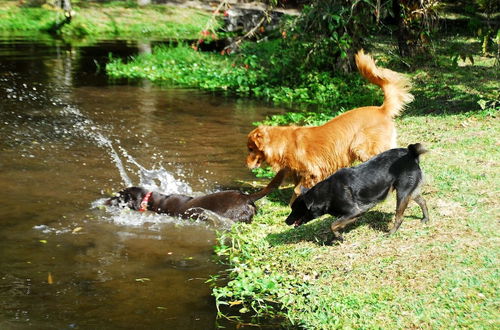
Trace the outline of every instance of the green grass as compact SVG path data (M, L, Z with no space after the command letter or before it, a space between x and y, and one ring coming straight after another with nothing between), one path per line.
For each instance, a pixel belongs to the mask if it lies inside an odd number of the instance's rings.
M430 209L430 223L420 224L421 210L414 204L406 211L405 220L399 231L389 238L386 234L395 211L394 195L364 215L358 222L347 228L343 244L325 245L332 236L329 226L335 218L326 216L295 229L285 225L284 220L290 211L287 203L291 194L291 186L272 194L259 203L260 210L251 225L238 225L229 233L221 234L217 252L230 269L225 276L226 285L216 284L213 290L223 316L261 319L265 315L285 318L291 327L298 326L311 329L354 328L496 328L500 325L498 314L500 302L498 283L500 279L498 255L500 251L498 224L500 213L498 206L500 185L498 173L500 127L498 118L500 85L498 71L493 65L494 58L474 56L475 62L453 62L449 43L444 40L432 60L424 59L405 64L387 50L387 43L374 43L371 50L381 65L407 73L412 79L416 99L397 121L399 146L422 142L431 152L422 156L422 167L427 177L423 192ZM331 118L335 111L302 111L269 118L267 124L301 123L320 124ZM465 38L455 38L454 44L461 43L474 50L480 46ZM269 176L265 171L259 171L258 175Z
M97 3L89 4L82 2L74 4L74 15L71 23L64 26L59 33L66 39L75 39L88 38L92 39L118 37L124 38L179 39L198 39L202 30L217 26L217 21L212 19L212 15L200 10L159 5L141 8L123 3L119 6L114 2L101 5ZM26 8L17 6L18 1L5 1L0 4L0 31L7 32L19 31L28 32L46 31L56 23L62 21L64 17L62 12L48 6L41 8Z
M180 45L172 47L161 46L155 48L152 54L144 54L136 56L126 62L120 59L114 59L107 64L106 69L109 76L120 78L145 78L159 83L179 85L254 97L266 99L279 104L292 105L297 108L320 107L323 111L316 115L325 120L335 113L349 108L355 103L367 105L380 102L382 98L376 87L367 85L358 74L336 76L327 72L311 72L303 75L300 81L293 84L287 82L273 81L269 69L252 60L252 56L248 57L241 55L232 56L209 53L196 52L186 45ZM289 116L297 121L304 118L304 114L290 113L278 123L285 123L290 122Z
M92 6L94 7L80 9L80 13L76 15L71 24L64 27L62 31L63 35L74 36L79 36L82 34L92 36L116 36L134 38L143 38L180 39L196 39L200 37L200 32L205 29L211 17L211 15L198 10L163 6L157 6L141 8L104 7Z
M421 141L431 152L421 158L427 182L423 192L430 209L430 222L425 225L420 224L421 210L414 204L408 209L402 226L395 235L388 237L386 232L394 213L395 201L393 197L374 208L348 229L341 244L324 245L331 236L329 225L334 219L327 216L295 229L283 224L290 208L285 204L292 190L284 189L259 202L260 211L251 225L238 225L228 234L222 235L217 252L231 267L226 286L214 287L214 293L221 307L227 303L234 306L223 310L227 314L257 314L284 315L292 324L317 329L342 328L454 328L458 327L489 328L499 327L498 307L500 303L498 285L499 277L498 262L499 244L498 221L500 214L498 207L499 180L498 175L498 138L500 131L497 118L464 114L443 116L407 116L397 121L400 145Z
M16 6L14 2L5 2L0 4L0 31L5 33L10 31L17 32L23 31L24 32L36 32L47 29L52 23L58 19L62 19L62 15L59 15L57 12L39 8L20 8Z
M107 73L112 77L145 78L158 82L199 88L261 98L300 110L268 118L264 124L281 125L291 123L314 125L323 123L339 113L354 107L381 103L383 98L380 88L368 84L356 73L348 75L336 75L330 72L303 72L298 79L278 79L279 74L255 59L257 51L230 56L213 53L204 53L196 52L186 45L155 48L152 54L139 55L126 62L119 59L112 60L106 67ZM495 114L499 108L498 70L493 66L494 58L474 55L474 64L455 60L456 49L467 47L475 54L480 53L480 43L465 37L455 37L453 41L446 39L436 41L435 57L431 58L415 59L411 63L393 56L394 52L387 52L387 38L382 42L375 40L371 41L372 46L370 50L381 65L412 75L416 100L406 114L429 114L434 115L481 111L486 114ZM270 57L269 51L275 49L277 40L269 43L261 43L265 50L259 56Z

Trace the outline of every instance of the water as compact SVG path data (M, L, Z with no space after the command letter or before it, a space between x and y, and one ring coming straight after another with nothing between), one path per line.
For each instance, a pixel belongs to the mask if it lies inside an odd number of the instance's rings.
M181 220L160 215L100 207L102 200L111 193L133 184L140 184L165 193L177 192L195 195L240 186L240 180L255 180L244 164L246 135L252 128L252 122L283 110L243 99L234 99L195 90L156 87L146 82L108 81L102 71L109 51L124 57L139 52L142 45L128 41L103 41L91 46L76 47L48 38L0 37L0 216L0 329L144 328L207 329L216 328L216 311L210 288L205 282L212 275L223 271L223 266L214 262L215 230L224 230L217 225ZM230 328L236 325L222 322Z

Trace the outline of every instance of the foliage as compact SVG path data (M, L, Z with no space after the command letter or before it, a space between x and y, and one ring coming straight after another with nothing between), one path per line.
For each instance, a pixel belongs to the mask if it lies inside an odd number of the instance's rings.
M322 124L343 111L363 105L381 104L383 97L379 88L364 81L358 73L347 75L336 75L326 72L305 72L293 79L289 77L281 79L278 72L274 71L278 66L279 58L287 55L276 51L276 44L282 41L245 45L242 53L234 56L195 52L185 46L155 48L153 54L137 56L127 63L115 58L107 66L107 73L113 77L146 78L159 82L196 87L264 98L279 104L292 105L303 110L272 116L262 123L272 125L285 125L291 123L310 125ZM480 53L480 44L465 38L456 37L451 41L445 38L439 40L435 47L436 52L434 62L416 57L413 61L405 61L413 70L414 93L417 99L404 113L413 114L417 111L426 114L454 113L474 110L481 111L479 101L491 104L492 100L498 99L498 76L491 59L475 56L474 67L460 61L455 56L457 50L468 48L474 53ZM386 51L374 55L382 66L391 68L397 71L407 70L397 58L387 56ZM443 81L455 81L454 84L443 85ZM371 39L372 45L377 45L378 39ZM384 43L380 48L387 49L388 45ZM440 104L436 107L430 107L429 104Z
M39 31L48 29L53 22L59 19L59 13L54 11L38 8L20 8L12 6L8 7L4 7L0 6L0 31Z
M431 32L435 29L438 16L437 12L440 4L440 0L393 0L393 10L398 22L397 32L399 53L403 56L408 57L412 57L418 54L424 54L429 52L431 39Z
M281 68L296 68L298 72L309 70L318 71L349 72L353 67L353 55L355 50L361 48L363 39L375 25L373 14L374 1L369 0L352 2L347 0L315 0L304 6L300 16L290 22L284 27L283 36L284 40L281 44L281 50L291 55L289 61L293 59L293 63L284 63Z
M479 8L486 16L486 24L482 25L476 21L475 24L481 26L477 31L478 36L482 39L482 49L483 55L488 54L490 47L496 44L497 46L497 64L499 59L500 53L500 30L497 25L496 27L493 27L491 23L492 17L494 13L498 13L500 10L500 5L498 1L494 0L474 0L475 3Z

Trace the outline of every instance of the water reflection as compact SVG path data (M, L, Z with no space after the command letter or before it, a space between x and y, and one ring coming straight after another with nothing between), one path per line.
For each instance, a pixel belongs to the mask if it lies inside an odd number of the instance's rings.
M252 176L244 166L246 133L253 127L251 123L280 110L246 100L236 100L194 90L160 88L141 82L137 84L109 83L101 70L110 50L124 57L138 51L135 43L107 42L85 47L74 47L51 39L44 40L0 39L0 187L0 328L144 328L206 329L215 327L215 310L206 279L222 269L211 261L215 235L212 227L206 224L185 222L151 214L141 214L123 210L111 211L91 206L108 192L123 188L125 179L112 152L120 157L122 167L132 183L145 182L144 169L171 174L173 181L160 189L187 187L195 193L212 191L225 187L238 185L237 180L252 180Z

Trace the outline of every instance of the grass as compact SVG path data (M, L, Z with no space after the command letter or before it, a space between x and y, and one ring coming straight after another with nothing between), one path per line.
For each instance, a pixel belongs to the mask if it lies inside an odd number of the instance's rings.
M20 8L16 6L16 2L12 1L6 1L1 3L0 4L0 31L4 32L11 31L35 32L43 29L47 29L51 23L58 19L58 13L49 10L37 8Z
M107 64L106 69L109 76L120 78L145 78L159 83L179 85L254 97L267 99L277 104L284 104L300 108L314 107L323 109L316 114L323 120L332 115L331 108L337 113L348 108L355 102L363 104L372 104L381 100L378 90L372 86L367 87L364 81L357 74L353 75L337 76L327 72L313 72L304 74L301 81L293 85L274 81L270 77L269 68L262 66L249 57L242 55L231 56L214 53L208 53L196 52L186 45L181 44L173 47L161 46L155 48L152 54L142 54L134 57L127 61L120 59L114 59ZM303 114L295 112L286 114L279 123L288 123L292 118L295 122L304 118Z
M429 205L431 221L425 226L419 222L421 214L415 203L407 210L405 220L398 233L389 237L385 234L394 213L395 201L393 197L374 208L348 229L344 236L344 243L328 246L324 244L330 238L329 225L334 219L327 216L296 229L288 227L283 222L290 210L286 203L292 190L284 189L263 200L253 224L236 226L231 233L222 235L217 252L231 265L226 286L213 288L220 306L233 305L226 313L241 311L251 314L284 315L293 325L308 328L453 328L457 327L492 328L499 326L498 254L499 250L498 220L500 215L498 208L498 145L499 127L497 118L464 114L443 116L405 116L397 121L400 145L421 141L432 151L422 157L422 166L428 181L423 191Z
M251 225L236 225L230 233L222 233L216 252L229 266L225 284L215 284L214 291L222 316L247 319L273 316L287 320L287 326L316 329L359 328L498 328L500 324L498 313L500 298L498 286L500 245L498 228L500 180L498 174L500 124L498 119L500 83L498 69L493 66L493 58L474 56L476 62L453 62L449 42L440 44L432 61L416 61L408 66L388 51L387 43L374 42L371 51L381 64L407 73L412 78L416 99L397 121L399 146L421 141L431 152L422 156L422 167L427 177L423 192L430 209L430 223L420 224L421 211L415 203L406 211L405 220L399 231L389 238L386 234L395 211L394 195L364 215L358 222L347 228L343 243L330 246L325 244L331 237L329 226L335 218L327 216L295 229L287 226L284 221L290 210L287 203L291 194L291 187L276 192L259 203L260 210ZM333 116L326 112L305 111L268 118L268 124L283 124L289 122L320 124ZM456 38L454 42L476 50L475 40Z
M178 39L200 39L200 32L210 26L214 27L217 23L211 20L212 15L200 10L159 5L153 5L139 8L131 4L125 7L126 3L122 3L118 6L115 2L106 4L78 2L74 4L73 8L75 12L71 24L65 25L59 33L66 39L99 38L106 38L119 37L123 38ZM41 8L26 8L17 6L18 1L5 1L0 4L0 31L7 32L36 32L49 30L54 24L63 20L63 13L48 6Z
M107 73L112 77L145 78L158 82L193 87L267 99L277 104L289 106L299 110L268 118L264 123L278 125L293 123L316 125L324 122L341 112L354 107L382 103L383 95L378 87L367 84L357 73L348 75L335 75L330 72L305 72L297 79L275 80L278 74L255 59L255 53L244 53L233 56L196 52L186 45L171 47L164 46L155 48L152 54L142 54L128 60L114 59L106 67ZM494 114L499 107L498 72L493 66L495 58L491 57L470 56L475 59L475 63L455 61L456 53L459 49L467 48L474 54L480 53L481 45L476 40L465 37L455 37L451 42L449 38L436 41L435 57L418 59L410 63L395 56L390 52L376 50L387 48L387 37L384 41L370 40L371 49L380 64L410 74L413 78L414 88L413 92L417 96L415 104L408 113L432 114L456 113L480 110ZM269 51L275 48L274 41L261 46ZM268 52L262 52L262 56L269 57Z

